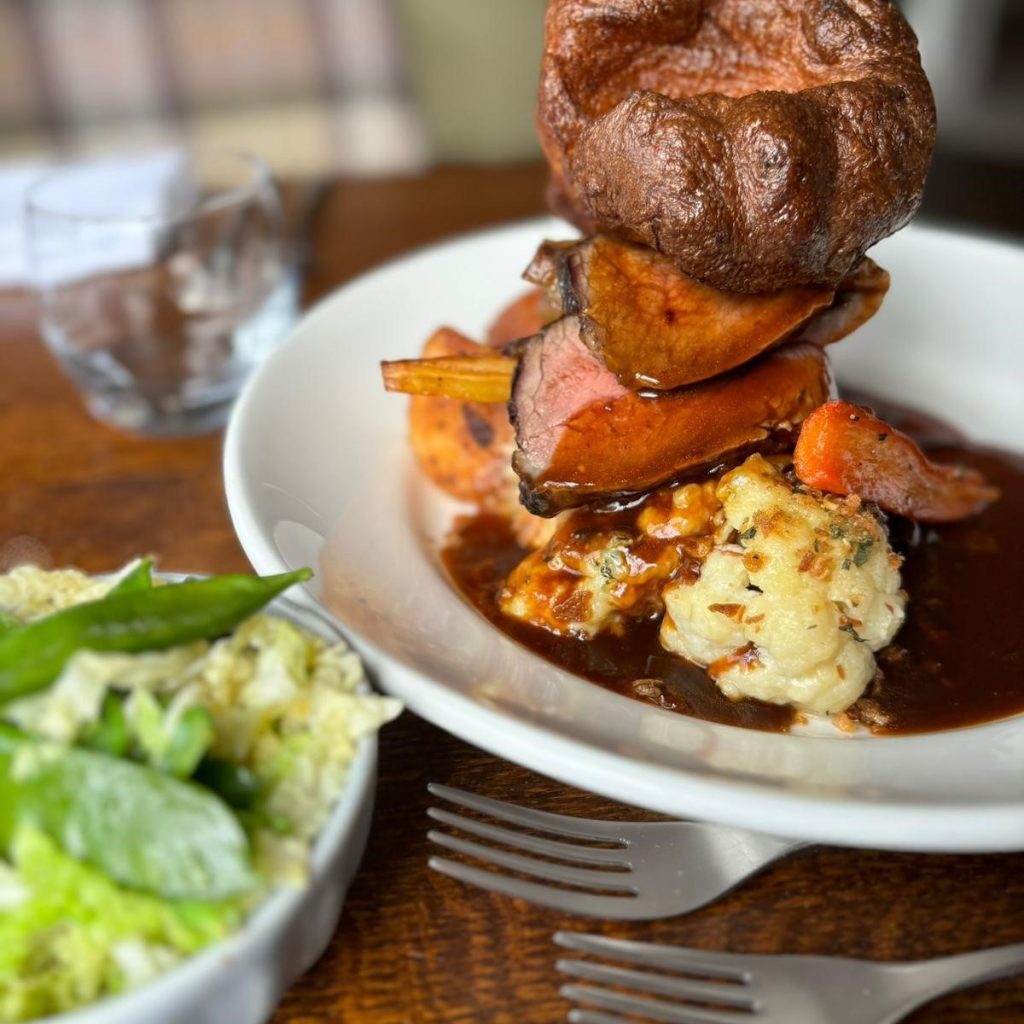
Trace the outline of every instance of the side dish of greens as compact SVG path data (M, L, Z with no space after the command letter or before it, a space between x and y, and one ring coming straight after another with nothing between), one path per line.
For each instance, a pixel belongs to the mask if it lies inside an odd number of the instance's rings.
M397 701L368 693L357 655L262 609L293 584L309 577L308 569L264 578L238 575L168 582L153 578L150 561L138 561L110 579L22 566L0 577L0 1023L18 1022L79 1007L147 981L203 947L230 934L275 886L304 884L312 844L345 786L347 772L360 740L399 713Z

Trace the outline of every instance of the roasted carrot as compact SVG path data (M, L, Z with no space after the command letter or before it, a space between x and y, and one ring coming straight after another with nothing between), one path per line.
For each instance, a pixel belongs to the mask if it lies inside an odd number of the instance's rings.
M876 503L885 510L920 521L937 523L956 521L978 513L1000 495L997 489L987 484L983 476L971 468L932 463L912 439L862 408L840 401L832 401L816 409L803 423L794 454L795 472L802 482L817 489L841 495L854 494Z

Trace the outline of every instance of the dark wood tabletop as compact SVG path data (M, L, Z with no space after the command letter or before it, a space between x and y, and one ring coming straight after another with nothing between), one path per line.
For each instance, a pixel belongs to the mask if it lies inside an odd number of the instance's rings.
M353 884L337 934L324 957L286 996L272 1024L556 1023L565 1019L567 1006L559 997L552 932L560 928L586 928L612 935L693 945L710 950L819 953L885 959L928 957L1024 940L1024 854L973 856L900 855L866 850L815 848L780 863L706 909L657 924L613 925L574 919L464 887L427 870L427 782L433 780L565 813L635 819L655 817L564 786L483 753L407 712L382 733L377 808L366 856ZM220 471L221 437L174 441L136 439L91 421L34 332L31 302L24 294L0 294L0 571L25 560L108 570L143 552L154 553L166 570L230 571L248 567L227 516ZM339 183L326 191L310 223L305 294L311 300L385 258L445 235L542 211L543 172L535 166L497 169L440 169L418 178ZM947 996L907 1018L919 1024L1009 1024L1024 1021L1024 977Z

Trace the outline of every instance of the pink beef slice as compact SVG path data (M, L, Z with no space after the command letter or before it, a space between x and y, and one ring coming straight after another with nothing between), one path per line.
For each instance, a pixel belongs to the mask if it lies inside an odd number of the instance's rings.
M517 449L514 464L520 476L532 477L540 473L549 463L566 425L579 411L594 403L610 402L626 394L627 390L581 340L579 319L567 315L526 343L514 380L510 408L511 419L516 431Z
M549 517L566 508L627 499L667 483L698 476L717 464L738 460L753 451L779 451L791 448L798 425L812 410L830 398L832 384L826 356L820 347L804 343L786 344L737 369L709 380L666 392L648 393L626 389L581 340L579 319L569 315L525 343L513 385L510 411L517 443L512 463L520 479L521 502L533 513Z

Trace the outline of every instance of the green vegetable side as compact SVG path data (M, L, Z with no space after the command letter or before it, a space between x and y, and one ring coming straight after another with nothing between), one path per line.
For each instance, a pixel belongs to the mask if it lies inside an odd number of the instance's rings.
M260 609L294 583L309 577L308 570L266 578L229 576L165 584L153 579L151 562L140 560L111 583L68 570L48 573L24 566L0 578L0 1024L75 1008L146 981L234 929L273 886L304 883L312 844L344 787L347 771L360 739L399 713L397 702L365 693L361 664L344 645L332 646L285 620L260 614Z

